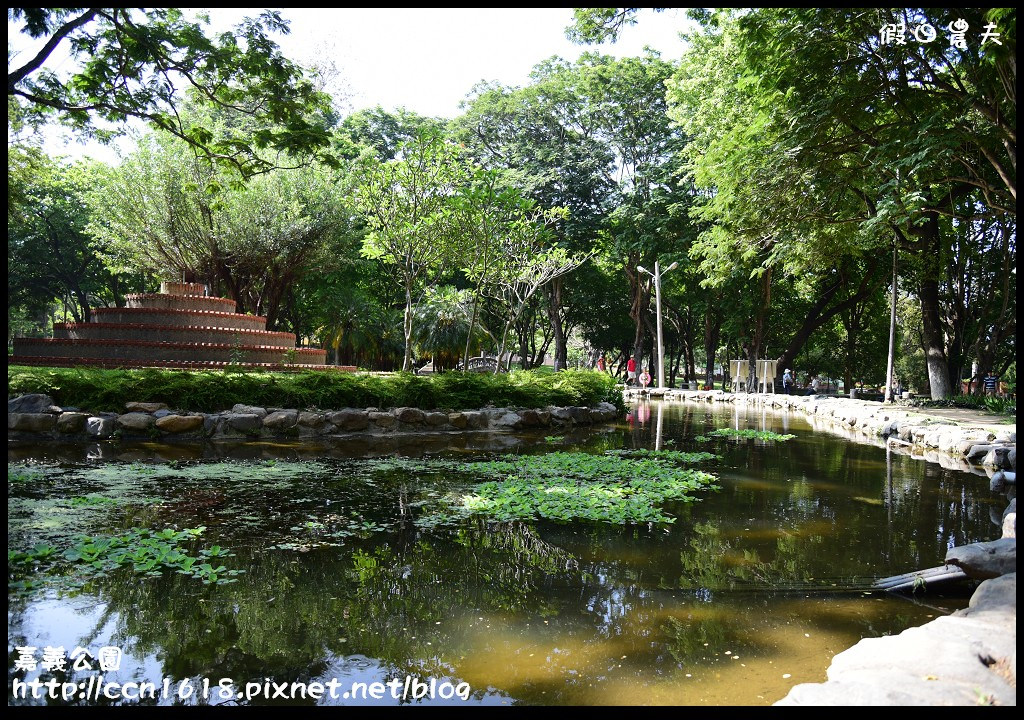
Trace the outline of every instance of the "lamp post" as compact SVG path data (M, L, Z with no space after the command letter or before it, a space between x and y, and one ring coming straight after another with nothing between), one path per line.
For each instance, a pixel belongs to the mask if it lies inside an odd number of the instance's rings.
M663 271L659 268L659 261L656 260L653 273L641 266L637 266L637 270L652 276L654 278L656 297L657 339L658 351L658 388L662 390L665 388L664 375L664 364L662 330L660 290L662 275L672 270L677 267L678 263L674 262Z

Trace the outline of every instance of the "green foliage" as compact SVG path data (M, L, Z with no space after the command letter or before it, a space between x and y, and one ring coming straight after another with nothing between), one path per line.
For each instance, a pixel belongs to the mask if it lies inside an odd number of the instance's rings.
M104 172L87 196L91 217L89 228L97 252L111 271L144 273L163 278L179 278L184 274L209 285L212 293L235 299L237 312L266 316L268 329L275 329L282 310L290 304L296 285L314 270L328 273L342 261L334 253L338 238L351 234L353 221L345 197L345 176L320 164L295 169L270 171L243 183L222 171L196 162L191 149L184 143L163 133L146 137L121 165ZM232 117L213 117L194 107L181 111L200 123L232 125Z
M615 42L624 27L636 24L638 8L573 8L574 18L573 24L566 29L565 34L568 39L578 44L590 44L601 43L606 41Z
M387 530L388 526L365 518L356 511L350 511L348 515L332 514L317 515L317 519L307 521L289 528L293 532L292 539L270 546L271 549L306 552L316 547L340 547L347 538L366 538L376 532Z
M415 324L413 334L419 357L431 357L434 369L438 371L450 370L457 366L471 330L472 302L469 290L458 290L450 286L442 286L428 290L424 299L414 310ZM489 334L477 324L471 336L474 346L479 346Z
M669 86L670 114L691 137L686 152L688 174L702 190L697 215L712 224L693 248L710 285L735 287L737 270L756 278L777 268L813 292L805 329L815 331L833 316L841 317L848 336L844 371L848 382L866 371L877 377L881 343L870 342L879 331L854 317L866 309L865 321L884 314L870 308L885 280L882 258L895 240L900 251L900 274L922 305L924 355L933 396L945 395L966 364L965 348L979 344L970 355L987 367L1001 365L1013 337L1015 198L1015 96L1006 78L1015 76L1015 10L1005 15L1007 34L1004 44L884 43L879 35L884 26L947 28L954 21L979 29L999 13L984 8L760 8L700 13L703 30L688 37L691 48ZM795 356L802 338L799 332L784 355L787 365ZM788 310L772 287L771 304ZM916 367L899 374L907 381Z
M616 524L671 523L675 520L656 506L669 500L691 502L695 491L715 487L713 475L674 466L667 457L655 454L641 459L630 459L615 455L555 452L533 456L505 456L494 461L467 463L460 467L468 473L479 473L503 478L478 484L472 493L453 499L455 510L465 514L480 514L501 521L536 519L540 518L563 521L588 520Z
M57 574L66 570L69 565L81 581L91 577L104 576L123 568L145 577L157 577L170 570L200 580L205 584L226 584L238 581L234 578L245 570L229 570L226 566L215 563L221 558L234 556L231 552L217 545L198 550L197 554L191 556L187 546L202 534L205 528L199 527L177 531L170 528L158 531L136 528L121 534L109 536L84 536L62 552L50 545L38 544L28 551L9 550L9 579L41 570L49 574Z
M488 405L536 408L548 405L591 406L607 401L624 410L621 392L608 374L586 371L569 371L554 374L529 371L495 375L471 373L446 373L428 377L404 373L382 376L324 372L271 373L267 372L237 373L210 371L64 369L8 366L8 396L29 393L48 393L58 404L86 408L91 412L122 411L126 400L166 403L172 407L201 412L220 412L238 403L262 406L299 408L390 407L409 406L424 409L477 409Z
M21 101L25 122L41 123L54 118L85 135L105 140L124 131L130 118L140 119L183 140L204 157L248 176L276 167L276 159L314 153L328 160L329 129L334 120L328 96L316 89L300 67L283 56L271 34L288 34L288 22L276 11L265 11L256 18L247 18L232 31L210 36L205 32L210 20L201 14L197 22L188 21L177 8L134 8L90 9L16 8L9 11L9 23L44 46L39 54L9 72L9 95ZM230 109L253 119L253 128L244 137L223 136L179 113L184 93L193 92L210 105ZM58 44L70 51L75 70L69 75L46 65Z
M418 129L413 140L400 144L399 157L386 162L374 157L363 158L354 198L355 205L365 218L370 231L364 238L362 254L394 268L405 294L404 340L405 348L402 370L412 370L413 293L418 283L449 267L457 255L449 224L441 221L444 209L465 175L456 148L434 129L425 126Z
M692 452L665 450L652 450L644 448L627 450L611 450L604 453L610 455L619 455L627 457L652 458L686 464L697 463L721 458L720 456L712 453L702 451Z
M763 441L773 441L780 442L790 440L797 436L790 434L780 434L770 431L747 429L720 428L706 433L706 436L701 436L696 439L701 440L705 440L710 437L736 439L753 439Z
M64 164L50 159L26 146L14 146L9 150L8 179L11 188L8 212L8 281L9 321L30 320L29 326L38 326L52 304L59 302L75 322L89 321L90 305L118 300L118 280L104 267L87 231L89 216L85 198L98 181L99 168L91 163ZM12 317L12 308L21 307L27 318Z

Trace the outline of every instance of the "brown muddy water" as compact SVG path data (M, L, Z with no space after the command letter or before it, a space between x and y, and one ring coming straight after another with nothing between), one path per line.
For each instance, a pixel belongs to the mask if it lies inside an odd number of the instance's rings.
M9 553L8 694L10 705L228 704L769 705L799 682L822 682L832 657L863 638L894 634L965 606L970 590L897 596L869 591L872 580L941 564L948 547L998 537L992 517L1003 509L984 478L814 432L802 417L753 409L648 402L632 408L628 420L598 429L528 435L415 436L387 442L363 438L316 444L264 443L194 446L9 445L8 530ZM717 476L720 489L697 491L698 502L665 504L674 524L620 526L588 521L489 522L475 517L437 523L430 512L446 494L459 494L480 480L459 470L459 463L503 454L578 451L595 454L634 448L711 451L721 456L695 466ZM142 528L169 533L180 568L88 564L75 555L90 538L122 536ZM797 436L788 442L699 437L716 428L772 430ZM122 651L116 670L97 659L103 647ZM301 697L302 689L336 682L319 700ZM372 683L396 681L377 697L366 694ZM44 699L47 680L63 698ZM212 574L194 570L207 561Z

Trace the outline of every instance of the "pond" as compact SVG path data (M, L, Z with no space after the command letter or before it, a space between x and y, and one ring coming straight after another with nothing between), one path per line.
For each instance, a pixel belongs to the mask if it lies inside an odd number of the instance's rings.
M801 416L744 408L645 401L618 425L553 434L408 437L391 444L361 439L319 446L274 443L207 446L13 446L9 448L9 704L565 704L769 705L800 682L822 682L832 656L864 638L897 633L966 606L968 593L892 595L870 591L871 580L940 565L948 547L997 537L990 515L1003 511L985 479L815 432ZM658 507L670 520L621 525L594 520L502 519L444 511L487 478L482 462L511 454L585 465L578 453L625 461L636 452L671 459L673 451L714 453L686 460L715 481ZM723 428L764 430L795 436L787 441L710 435ZM43 700L49 680L59 699Z

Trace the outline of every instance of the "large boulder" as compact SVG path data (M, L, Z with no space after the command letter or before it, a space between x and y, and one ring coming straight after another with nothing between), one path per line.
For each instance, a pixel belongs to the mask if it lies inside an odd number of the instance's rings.
M466 423L466 428L471 429L484 429L488 427L488 417L486 413L478 411L467 411L463 413Z
M776 705L785 706L967 706L985 704L1012 706L1016 704L1015 671L1016 643L1016 577L1014 573L983 582L972 596L969 607L897 635L863 639L853 647L834 656L827 672L827 682L798 684Z
M90 416L88 413L76 412L64 412L57 418L56 427L59 433L79 433L83 431L87 420Z
M8 413L24 413L28 414L53 412L54 404L53 400L50 396L43 394L26 394L9 400L8 405Z
M271 412L262 419L262 426L272 431L277 432L285 431L296 425L299 414L297 410L280 410Z
M580 424L590 424L593 420L591 414L590 409L586 407L570 407L569 412L571 417L574 422Z
M994 446L983 458L981 464L984 466L997 468L1004 467L1008 467L1006 460L1009 448L1005 446Z
M490 420L491 427L502 428L518 428L522 423L522 417L517 413L506 409L502 414L491 415Z
M8 418L9 430L25 432L48 432L52 430L56 424L57 416L50 413L9 413Z
M340 430L349 432L352 431L365 430L369 425L370 420L367 411L352 409L345 409L329 413L327 417L329 421Z
M395 408L392 413L396 418L407 425L422 425L427 414L418 408L405 407Z
M427 425L438 427L447 424L448 420L448 414L441 412L425 412L424 420Z
M255 413L224 413L221 417L221 423L220 427L221 431L234 431L251 435L258 433L263 425L263 420Z
M983 580L999 577L1016 571L1016 538L1002 538L996 541L971 544L952 548L946 553L945 564L959 566L969 578Z
M135 412L154 413L160 410L166 410L170 408L166 403L148 402L127 402L124 408L129 412Z
M531 409L521 410L520 415L523 427L542 427L547 426L550 422L550 413L540 410Z
M385 429L393 427L396 422L395 416L390 413L384 412L368 412L368 419L372 422L379 428Z
M258 415L261 419L266 417L268 411L262 407L239 404L235 404L231 410L232 413L241 414L253 414Z
M169 415L157 419L155 423L156 427L162 432L170 434L176 434L195 431L203 427L205 419L203 415Z
M107 438L112 436L116 429L115 417L94 416L87 419L85 428L88 435L100 438Z
M546 409L550 412L550 414L553 421L560 423L564 423L571 422L573 418L572 417L571 408L563 407L557 407L553 406Z
M156 419L148 413L144 412L130 412L118 416L116 423L119 429L132 433L147 433L153 426Z
M319 429L325 422L325 418L324 414L320 413L304 411L299 413L296 421L298 425L313 429Z

